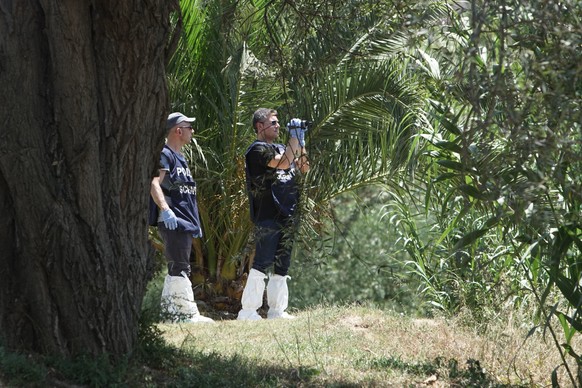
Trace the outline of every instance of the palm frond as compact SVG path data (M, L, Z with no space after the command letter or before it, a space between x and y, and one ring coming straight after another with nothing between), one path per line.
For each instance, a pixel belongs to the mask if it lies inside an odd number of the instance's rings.
M406 76L396 64L388 61L378 64L367 63L355 66L329 68L326 73L307 80L302 88L294 90L299 97L296 105L313 107L312 115L315 125L308 133L308 146L312 161L312 170L309 175L308 185L318 188L312 194L316 202L325 201L342 192L363 184L389 179L391 174L407 161L417 118L419 98L413 91L414 81ZM310 93L306 90L319 90L319 93Z

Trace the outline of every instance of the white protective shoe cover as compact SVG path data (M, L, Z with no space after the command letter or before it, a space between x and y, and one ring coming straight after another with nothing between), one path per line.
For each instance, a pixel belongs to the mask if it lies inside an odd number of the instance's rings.
M247 280L241 299L242 309L238 312L237 320L262 320L262 318L257 311L263 305L263 296L265 288L265 279L267 278L265 274L255 269L251 269L248 276Z
M293 319L296 317L285 312L288 306L288 291L287 280L291 277L272 274L269 279L267 287L267 297L269 308L267 315L267 319L275 319L279 318L288 319Z
M162 310L166 313L171 316L173 322L194 323L215 323L212 319L201 315L195 302L192 288L192 284L189 278L183 272L181 276L166 276L162 293Z

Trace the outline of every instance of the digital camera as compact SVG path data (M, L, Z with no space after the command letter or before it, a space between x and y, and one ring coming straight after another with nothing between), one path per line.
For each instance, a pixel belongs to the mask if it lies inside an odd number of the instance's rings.
M304 129L305 129L309 128L312 124L312 122L305 120L301 120L301 124L300 124L299 128ZM297 128L297 126L291 126L288 128Z

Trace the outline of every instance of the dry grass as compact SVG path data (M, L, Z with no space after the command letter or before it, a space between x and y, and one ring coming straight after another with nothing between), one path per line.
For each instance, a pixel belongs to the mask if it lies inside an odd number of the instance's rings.
M462 325L457 321L441 319L413 319L363 307L321 307L299 313L296 320L265 320L258 322L220 321L215 325L160 325L167 341L185 350L229 360L240 360L242 366L260 366L255 386L262 386L261 381L273 386L411 386L415 387L426 386L440 387L451 386L517 386L535 387L551 386L550 377L555 367L561 364L558 352L549 340L545 341L539 332L525 340L530 328L513 325L493 325L480 332ZM570 386L562 372L560 378L561 386Z

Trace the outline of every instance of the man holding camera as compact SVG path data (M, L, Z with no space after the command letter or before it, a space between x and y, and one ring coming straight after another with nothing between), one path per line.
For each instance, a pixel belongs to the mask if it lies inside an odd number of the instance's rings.
M271 319L280 318L293 319L293 316L285 312L288 305L287 275L290 263L294 231L297 225L294 215L299 199L298 174L308 172L309 164L305 148L305 133L307 129L307 122L293 118L287 125L290 137L286 146L275 142L279 135L280 126L276 110L261 107L253 114L253 125L257 137L245 153L247 190L249 197L251 219L255 225L255 257L241 299L242 308L238 314L237 320L262 320L257 311L262 305L265 287L266 271L269 267L274 266L274 274L270 274L267 286L267 299L269 307L267 318Z

